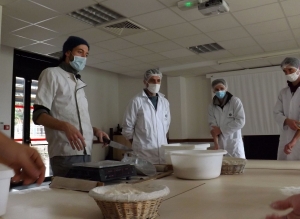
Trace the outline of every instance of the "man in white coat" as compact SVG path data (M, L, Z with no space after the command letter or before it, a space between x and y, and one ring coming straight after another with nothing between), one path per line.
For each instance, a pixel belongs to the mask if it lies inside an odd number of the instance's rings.
M128 105L124 115L122 126L122 132L123 136L132 142L132 147L135 153L140 157L145 159L154 164L158 164L165 163L164 154L161 145L167 144L167 137L166 137L169 127L171 118L170 115L169 103L162 93L159 93L162 77L162 73L156 69L152 69L145 72L144 77L144 83L146 87L132 99Z
M85 95L84 88L86 85L80 78L78 72L84 69L89 50L89 45L84 39L74 36L70 36L63 45L63 54L58 67L48 68L43 71L40 76L34 107L33 118L34 123L45 127L46 137L48 144L48 151L52 170L54 176L66 176L73 163L87 162L91 161L91 155L93 139L94 134L102 141L103 136L108 138L107 134L96 128L91 125L88 109L88 103Z
M227 151L229 156L241 158L245 158L244 146L242 137L241 130L245 124L245 115L242 103L239 98L235 97L227 91L228 89L227 82L223 79L217 79L212 82L212 89L215 95L209 107L208 114L209 125L211 130L211 133L214 139L218 138L215 142L215 149L223 149Z
M281 64L281 67L288 81L288 86L282 89L279 94L274 110L275 119L281 129L280 139L279 144L277 158L279 160L300 160L300 143L299 141L300 133L299 129L300 125L300 88L299 90L300 82L300 76L299 78L300 70L299 71L300 64L300 60L296 58L290 57L286 57Z

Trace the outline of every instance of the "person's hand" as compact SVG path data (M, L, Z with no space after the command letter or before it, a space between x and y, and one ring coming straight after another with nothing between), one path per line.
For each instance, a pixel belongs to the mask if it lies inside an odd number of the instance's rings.
M277 201L271 204L271 206L273 209L280 210L285 210L290 208L294 209L291 212L286 215L282 216L279 216L274 214L270 215L267 216L266 219L300 219L300 194L296 195L294 195L284 200Z
M293 141L289 142L289 143L285 145L284 149L284 153L286 154L290 154L292 152L292 148L296 145L296 140L295 142Z
M221 134L221 132L220 128L216 126L212 126L212 128L211 132L212 136L217 136Z
M101 143L103 143L103 137L108 138L106 139L110 139L108 135L109 134L107 134L104 132L96 128L93 128L94 132L94 135L98 138ZM108 144L106 143L104 143L103 145L105 148Z
M0 156L0 162L14 169L15 174L11 181L16 182L23 181L24 185L30 184L36 181L37 184L41 184L44 180L45 176L45 166L38 152L34 149L26 145L22 145L12 141L8 145L4 145L8 148L3 149L3 150Z
M73 150L79 150L77 151L84 150L85 145L86 146L84 137L82 135L79 130L69 123L65 121L64 126L65 124L64 131L68 139Z
M300 127L300 122L298 121L287 118L285 121L285 124L289 126L289 128L295 131L298 131L296 130L300 129L299 125Z
M219 149L219 145L215 143L214 146L214 150L218 150Z

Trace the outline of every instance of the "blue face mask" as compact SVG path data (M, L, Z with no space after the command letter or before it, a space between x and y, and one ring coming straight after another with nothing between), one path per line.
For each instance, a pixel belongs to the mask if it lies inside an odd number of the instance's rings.
M74 60L72 61L70 61L70 65L76 70L79 71L83 70L86 64L86 57L74 56Z
M226 91L222 90L224 91L218 91L214 94L220 99L223 99L226 93Z

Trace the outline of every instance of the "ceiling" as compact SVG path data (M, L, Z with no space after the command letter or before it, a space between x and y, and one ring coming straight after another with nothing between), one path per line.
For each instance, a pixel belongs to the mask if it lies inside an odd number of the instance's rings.
M230 58L242 57L295 49L300 49L300 4L300 0L226 0L230 7L229 13L205 17L196 8L181 12L177 7L177 0L27 0L0 0L0 5L3 6L1 38L1 44L12 47L45 55L61 51L63 42L71 35L79 36L87 40L90 44L90 55L87 61L87 65L108 71L135 77L142 75L146 69L159 67L166 76L191 76L219 72L277 65L281 62L286 55L262 59L232 62L218 65L217 61ZM105 31L99 26L93 26L70 17L67 13L96 3L100 4L145 27L147 31L131 35L119 36ZM224 50L200 54L195 54L186 48L209 43L217 43L222 46ZM298 54L292 54L300 57L300 50Z

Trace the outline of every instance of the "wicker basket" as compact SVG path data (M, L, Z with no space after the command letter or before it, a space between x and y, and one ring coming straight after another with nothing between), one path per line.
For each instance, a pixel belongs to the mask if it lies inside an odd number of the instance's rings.
M104 217L104 219L153 219L157 217L158 215L158 210L161 204L162 200L162 198L151 200L146 201L132 202L110 202L95 200L98 206L99 206Z
M221 175L228 175L241 174L245 171L244 170L246 163L246 159L238 158L228 157L224 157L223 160L222 164Z
M100 209L105 219L155 219L158 215L158 210L161 204L163 197L169 194L169 188L163 185L158 185L144 184L123 184L108 186L97 187L91 190L88 194L93 197Z

